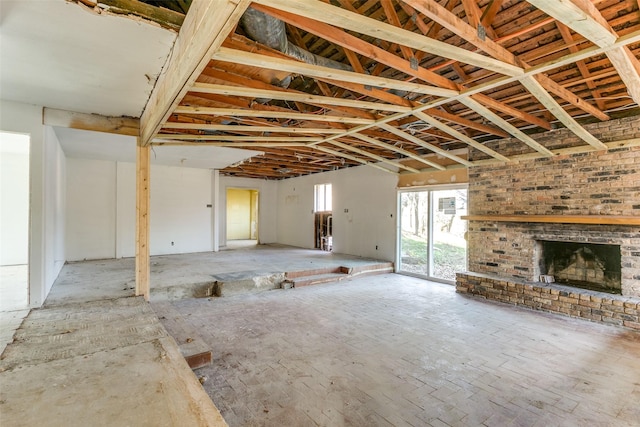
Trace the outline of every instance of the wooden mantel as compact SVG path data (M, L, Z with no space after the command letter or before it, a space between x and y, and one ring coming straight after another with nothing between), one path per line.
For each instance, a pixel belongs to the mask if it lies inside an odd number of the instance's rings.
M606 225L640 226L640 216L617 216L595 215L468 215L460 217L464 220L475 221L515 222L546 223L581 224Z

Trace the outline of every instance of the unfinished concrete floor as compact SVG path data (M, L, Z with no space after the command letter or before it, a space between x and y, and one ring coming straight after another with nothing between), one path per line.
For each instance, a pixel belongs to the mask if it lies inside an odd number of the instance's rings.
M253 245L239 244L238 249L189 254L153 256L151 260L151 300L159 301L192 297L192 290L203 284L208 284L222 277L232 276L240 278L282 273L288 271L316 269L328 267L369 265L376 260L315 250L302 249L283 245ZM45 306L74 302L90 301L134 295L135 286L134 265L134 258L115 259L75 262L66 264L45 302Z
M213 364L195 371L208 379L203 385L230 426L639 426L640 418L640 334L630 330L474 299L454 293L454 287L404 276L389 274L309 287L225 298L175 301L171 303L203 337L214 351Z

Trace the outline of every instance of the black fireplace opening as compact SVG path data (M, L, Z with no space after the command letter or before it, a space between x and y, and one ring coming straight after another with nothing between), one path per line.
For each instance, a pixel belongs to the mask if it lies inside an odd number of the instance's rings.
M621 294L621 254L620 245L552 241L539 241L541 246L540 265L541 274L547 276L547 280L551 276L555 282L586 289L617 294Z

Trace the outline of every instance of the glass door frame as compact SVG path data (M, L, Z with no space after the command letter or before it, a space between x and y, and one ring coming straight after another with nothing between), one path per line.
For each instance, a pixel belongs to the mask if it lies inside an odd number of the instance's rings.
M440 283L455 284L455 280L449 280L433 276L434 262L433 250L434 242L434 217L433 213L434 201L434 192L442 190L447 190L466 189L468 198L468 183L463 184L451 184L435 185L420 187L411 187L398 189L397 194L397 205L396 216L397 220L396 227L396 249L395 272L398 274L417 277ZM428 195L427 204L427 209L428 213L427 220L427 230L428 236L427 241L427 275L402 270L402 204L402 193L423 192ZM465 258L465 266L468 266L468 252Z

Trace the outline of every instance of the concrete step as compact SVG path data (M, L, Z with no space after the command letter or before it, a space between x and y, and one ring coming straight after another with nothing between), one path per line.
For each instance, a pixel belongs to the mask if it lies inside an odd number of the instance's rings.
M335 282L343 280L351 276L342 273L328 273L324 274L320 274L308 276L304 276L285 280L285 282L289 283L296 288L306 286Z
M193 370L211 364L212 358L212 352L205 342L200 336L196 328L189 324L183 316L176 310L172 306L169 302L152 302L151 305L158 318L171 337L175 340L182 355Z
M281 284L285 278L285 273L277 272L273 272L267 273L263 271L244 271L244 272L221 274L214 277L213 295L217 297L239 295L259 292L281 288Z
M379 263L350 267L345 266L287 272L285 275L285 279L281 286L284 290L293 287L299 287L339 281L352 277L366 275L384 274L394 272L393 263L389 262L381 262Z

